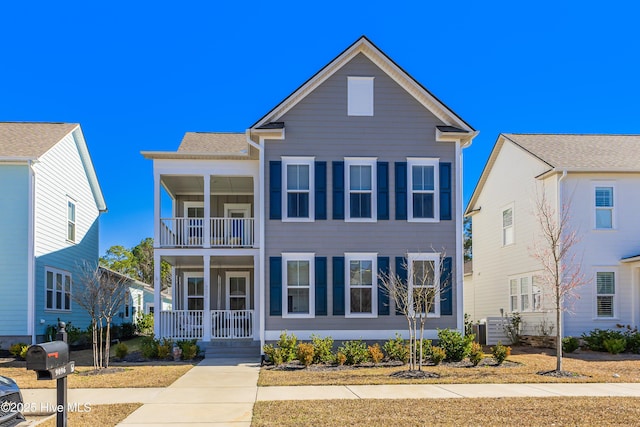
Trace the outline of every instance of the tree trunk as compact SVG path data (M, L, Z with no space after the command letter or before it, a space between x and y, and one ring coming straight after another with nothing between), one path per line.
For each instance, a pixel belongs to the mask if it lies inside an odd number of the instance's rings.
M560 303L558 297L556 312L557 331L556 334L556 347L557 359L556 370L559 372L563 370L562 363L562 337L561 310Z
M99 368L98 357L98 348L97 327L97 323L95 318L96 317L92 318L92 340L93 358L94 370L97 370Z
M110 341L110 326L111 320L108 316L107 319L107 323L105 339L105 344L104 367L107 368L109 367Z

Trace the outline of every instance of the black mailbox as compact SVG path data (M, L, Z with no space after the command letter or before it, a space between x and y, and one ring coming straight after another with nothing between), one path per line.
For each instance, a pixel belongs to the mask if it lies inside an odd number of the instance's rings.
M26 358L26 367L28 370L41 371L47 371L64 366L69 362L69 349L68 344L62 341L54 341L30 346L27 351Z

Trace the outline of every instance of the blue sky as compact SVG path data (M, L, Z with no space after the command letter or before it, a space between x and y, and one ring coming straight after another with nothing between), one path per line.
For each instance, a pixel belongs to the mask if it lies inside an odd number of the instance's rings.
M6 2L0 8L0 40L4 40L0 65L0 121L79 122L82 126L110 212L101 217L101 254L112 245L132 246L153 233L152 163L139 154L141 150L176 150L185 131L243 131L363 34L481 133L465 153L464 199L469 198L499 132L570 133L640 133L640 70L640 37L637 32L638 2L542 1L530 2L498 1L334 2L245 2L185 1L179 3L131 1L87 2Z

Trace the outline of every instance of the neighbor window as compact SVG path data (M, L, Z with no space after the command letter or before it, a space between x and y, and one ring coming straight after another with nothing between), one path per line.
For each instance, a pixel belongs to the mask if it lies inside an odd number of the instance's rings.
M312 191L314 184L314 158L288 158L282 157L283 171L283 179L285 191L282 210L284 214L282 219L293 221L309 221L314 219L314 200Z
M345 193L346 198L345 203L347 207L346 220L355 221L376 221L377 217L376 200L376 159L345 159L346 173L346 186L347 190Z
M314 281L314 258L313 254L283 254L283 299L283 317L313 317L315 314Z
M502 210L502 242L503 246L509 245L514 243L514 228L513 205L507 208Z
M523 276L510 278L509 282L510 300L510 312L534 312L542 310L542 295L541 288L539 284L539 279L532 275Z
M348 94L347 106L348 108L348 116L374 116L374 77L356 77L350 76L347 78Z
M409 306L413 312L430 317L440 317L440 254L436 253L430 253L428 254L409 254L408 259L408 275L409 281L408 285L409 289L408 295L409 301Z
M62 310L67 311L71 310L71 274L68 272L48 267L45 267L45 309L50 310Z
M615 279L615 272L597 272L596 277L597 297L596 295L597 313L597 317L609 318L614 317Z
M595 227L598 229L612 229L613 227L614 192L614 188L611 186L595 186Z
M408 198L408 221L420 221L424 222L435 221L439 220L439 202L436 190L439 185L438 167L439 163L439 159L426 158L422 159L408 159L408 179L410 195Z
M187 276L186 279L187 286L186 303L187 310L204 310L204 278L201 276Z
M67 204L67 240L71 242L76 242L76 205L74 201L68 199Z
M377 314L377 254L345 254L346 280L346 305L348 317L375 317Z

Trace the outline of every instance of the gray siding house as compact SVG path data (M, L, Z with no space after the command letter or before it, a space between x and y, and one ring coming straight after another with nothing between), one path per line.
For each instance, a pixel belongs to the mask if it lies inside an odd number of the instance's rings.
M156 311L158 335L181 337L179 330L189 330L205 341L227 338L248 338L261 342L276 340L284 329L303 339L309 339L311 334L346 339L385 340L406 330L406 321L379 286L378 272L393 272L412 284L414 266L424 268L428 263L433 272L432 283L443 283L429 316L427 336L436 337L436 328L462 329L462 149L470 145L477 132L363 36L242 134L196 134L186 135L177 153L147 152L142 154L153 160L156 185L156 262L163 258L177 268L173 314ZM162 187L170 196L176 218L161 219ZM199 276L191 282L179 272L193 271ZM203 203L187 213L188 203ZM198 325L194 328L182 328L181 322Z

